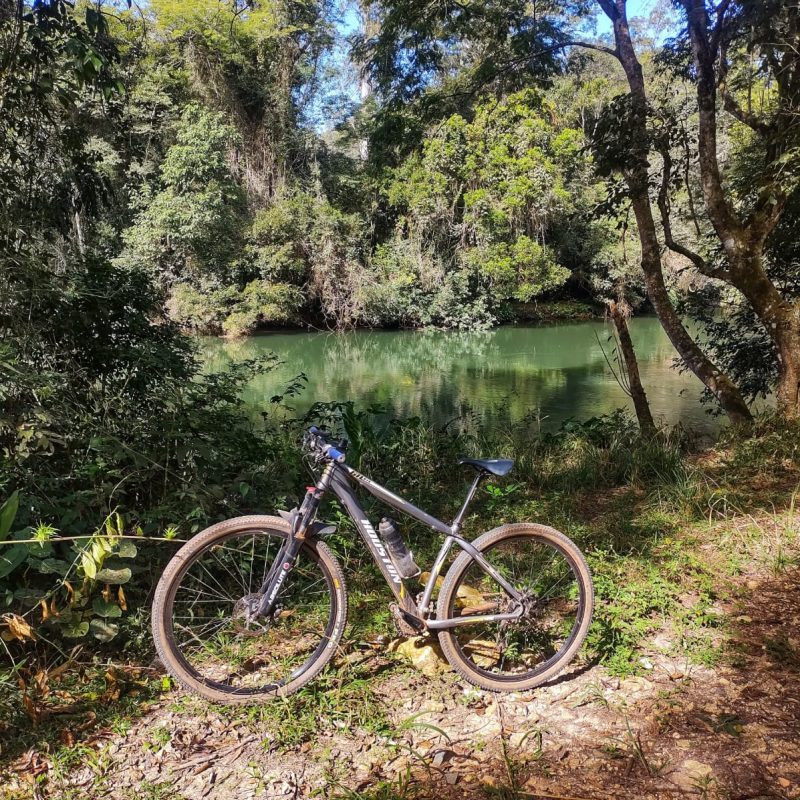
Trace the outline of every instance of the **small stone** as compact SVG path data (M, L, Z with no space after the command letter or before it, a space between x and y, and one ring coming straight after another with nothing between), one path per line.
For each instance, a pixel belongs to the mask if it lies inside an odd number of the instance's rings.
M711 776L713 771L711 766L692 759L686 759L670 777L671 781L686 791L694 790Z
M401 756L388 763L386 766L386 770L392 773L396 773L404 771L408 769L410 762L408 758L404 756Z
M459 775L455 772L449 772L444 775L447 785L455 785L459 779Z
M414 637L393 642L389 649L407 660L422 673L429 677L435 677L449 670L449 666L446 662L436 641L426 637Z
M791 786L791 781L783 777L779 777L778 780L779 785L783 788L787 788Z

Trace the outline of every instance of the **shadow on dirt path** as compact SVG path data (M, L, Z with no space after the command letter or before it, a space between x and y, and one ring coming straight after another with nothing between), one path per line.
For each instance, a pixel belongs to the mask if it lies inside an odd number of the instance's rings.
M728 643L724 660L712 666L695 666L673 654L679 649L666 630L654 638L643 658L644 674L619 680L597 665L580 665L550 685L526 694L495 696L458 682L448 670L430 679L408 669L386 671L387 658L379 652L368 658L366 679L373 683L374 703L381 706L386 721L378 732L336 722L293 748L275 746L274 725L173 694L162 698L124 734L106 731L86 753L82 767L61 772L52 768L39 794L56 797L250 800L254 798L369 798L387 800L518 798L644 798L698 797L719 800L800 799L800 571L742 584L741 597L721 610ZM7 789L30 787L22 758Z

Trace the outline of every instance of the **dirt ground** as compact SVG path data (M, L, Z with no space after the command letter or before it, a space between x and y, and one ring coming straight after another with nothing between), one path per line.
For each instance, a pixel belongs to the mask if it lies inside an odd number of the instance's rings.
M524 694L492 695L459 682L443 664L432 677L406 667L399 671L384 651L365 652L362 666L391 725L377 734L343 725L289 750L273 747L273 727L170 693L164 694L126 731L98 730L90 741L80 767L58 774L29 752L16 761L12 783L48 797L168 798L242 800L254 798L532 798L653 798L699 797L732 800L800 797L800 572L742 582L742 597L723 607L733 657L712 667L689 664L667 654L676 650L666 631L655 637L642 659L643 675L615 679L598 665L579 664L552 684ZM34 790L28 778L36 771L47 778Z

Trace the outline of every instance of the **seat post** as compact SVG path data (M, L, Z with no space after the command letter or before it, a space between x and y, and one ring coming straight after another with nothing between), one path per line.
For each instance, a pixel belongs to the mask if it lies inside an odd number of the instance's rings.
M486 474L483 470L479 470L469 490L466 498L461 508L453 521L452 526L453 531L457 533L461 528L463 520L469 505L473 499L480 483Z

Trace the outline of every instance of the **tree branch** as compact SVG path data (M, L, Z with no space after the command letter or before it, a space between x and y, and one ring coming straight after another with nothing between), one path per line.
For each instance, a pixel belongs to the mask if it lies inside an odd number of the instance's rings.
M604 53L610 55L618 60L620 58L618 50L601 45L577 40L567 40L530 54L500 62L492 62L494 68L490 74L474 82L466 89L442 93L437 97L451 99L458 97L473 98L488 84L509 68L567 47L579 47Z
M614 0L597 0L598 4L606 15L613 23L618 17L619 13L613 1Z
M610 48L606 46L575 40L570 40L560 45L561 47L572 46L589 49L608 54L616 58L619 58L619 52L617 48Z
M762 120L756 115L744 110L732 95L727 90L727 78L729 71L729 66L727 56L727 48L723 43L719 49L719 69L718 88L723 101L723 109L740 122L766 138L771 132L770 125Z
M789 197L777 184L777 180L773 180L772 185L774 192L764 191L760 193L756 206L744 222L744 228L749 233L751 240L763 242L774 229L780 219Z
M726 270L712 267L701 255L675 240L672 232L670 214L669 192L672 170L672 160L669 152L666 148L661 151L663 162L662 177L657 202L661 217L665 243L668 249L682 256L691 262L700 273L709 277L725 280L729 280L729 274Z
M717 18L715 25L711 33L709 46L712 58L715 58L719 48L724 29L724 19L732 0L722 0L716 10Z
M762 136L768 137L771 131L771 126L763 121L756 115L744 110L728 91L726 86L723 82L719 88L723 101L723 109L737 120Z

